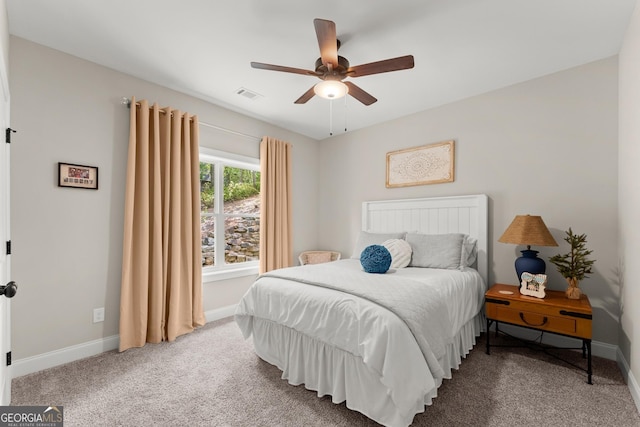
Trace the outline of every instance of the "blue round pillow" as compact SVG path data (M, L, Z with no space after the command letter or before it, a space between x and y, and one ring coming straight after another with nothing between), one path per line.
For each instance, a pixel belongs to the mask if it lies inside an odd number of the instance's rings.
M383 274L387 272L392 262L392 257L388 249L381 245L370 245L365 248L361 254L360 261L362 266L367 273L376 273Z

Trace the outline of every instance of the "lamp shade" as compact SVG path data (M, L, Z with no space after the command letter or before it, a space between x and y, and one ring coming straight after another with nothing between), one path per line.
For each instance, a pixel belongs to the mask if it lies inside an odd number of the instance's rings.
M337 80L324 80L314 86L314 90L315 94L323 98L328 99L337 99L345 96L348 92L348 86L342 82Z
M498 240L500 242L522 245L549 246L559 246L550 233L544 222L540 216L524 215L517 215L509 226Z
M559 246L544 223L540 216L524 215L517 215L509 226L498 240L499 242L523 245L527 245L527 249L522 251L522 256L517 258L515 262L515 268L519 283L523 272L527 272L533 274L544 274L546 271L546 265L543 259L537 257L538 251L531 250L531 245L544 246Z

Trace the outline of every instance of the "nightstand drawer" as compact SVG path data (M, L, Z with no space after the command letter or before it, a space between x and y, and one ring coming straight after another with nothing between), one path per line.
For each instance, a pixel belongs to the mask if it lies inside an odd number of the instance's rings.
M548 290L545 298L538 298L521 295L517 287L512 285L496 284L485 294L485 305L486 315L488 319L555 333L563 334L577 338L592 339L592 310L588 299L585 295L579 300L571 300L566 297L565 293L560 291Z
M503 306L497 306L495 312L495 320L499 321L546 331L555 332L563 334L572 335L577 332L576 324L576 320L569 317L559 317L522 310L513 309Z

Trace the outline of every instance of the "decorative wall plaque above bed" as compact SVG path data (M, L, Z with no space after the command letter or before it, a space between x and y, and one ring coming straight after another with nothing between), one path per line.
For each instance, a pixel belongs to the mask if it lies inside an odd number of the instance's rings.
M437 143L387 153L386 160L386 187L389 188L441 183L454 181L454 140Z

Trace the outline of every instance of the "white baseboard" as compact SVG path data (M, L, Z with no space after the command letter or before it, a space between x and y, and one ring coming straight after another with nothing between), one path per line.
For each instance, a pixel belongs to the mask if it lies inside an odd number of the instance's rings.
M640 414L640 387L633 374L627 361L624 357L619 348L617 351L617 361L619 366L626 381L632 397L637 409Z
M592 355L616 361L617 360L618 346L607 343L600 342L596 341L592 341Z
M38 355L16 360L12 364L10 368L10 374L12 378L16 378L25 375L71 362L85 358L97 355L104 352L117 349L119 345L119 334L108 337L56 350ZM231 316L235 313L236 305L232 305L205 312L206 321L210 322Z
M237 305L228 306L212 310L205 312L205 315L207 322L212 322L224 318L229 317L234 315Z
M108 337L56 350L38 355L21 359L15 360L11 367L11 377L14 378L43 370L84 358L90 357L111 350L117 349L119 345L119 334Z

